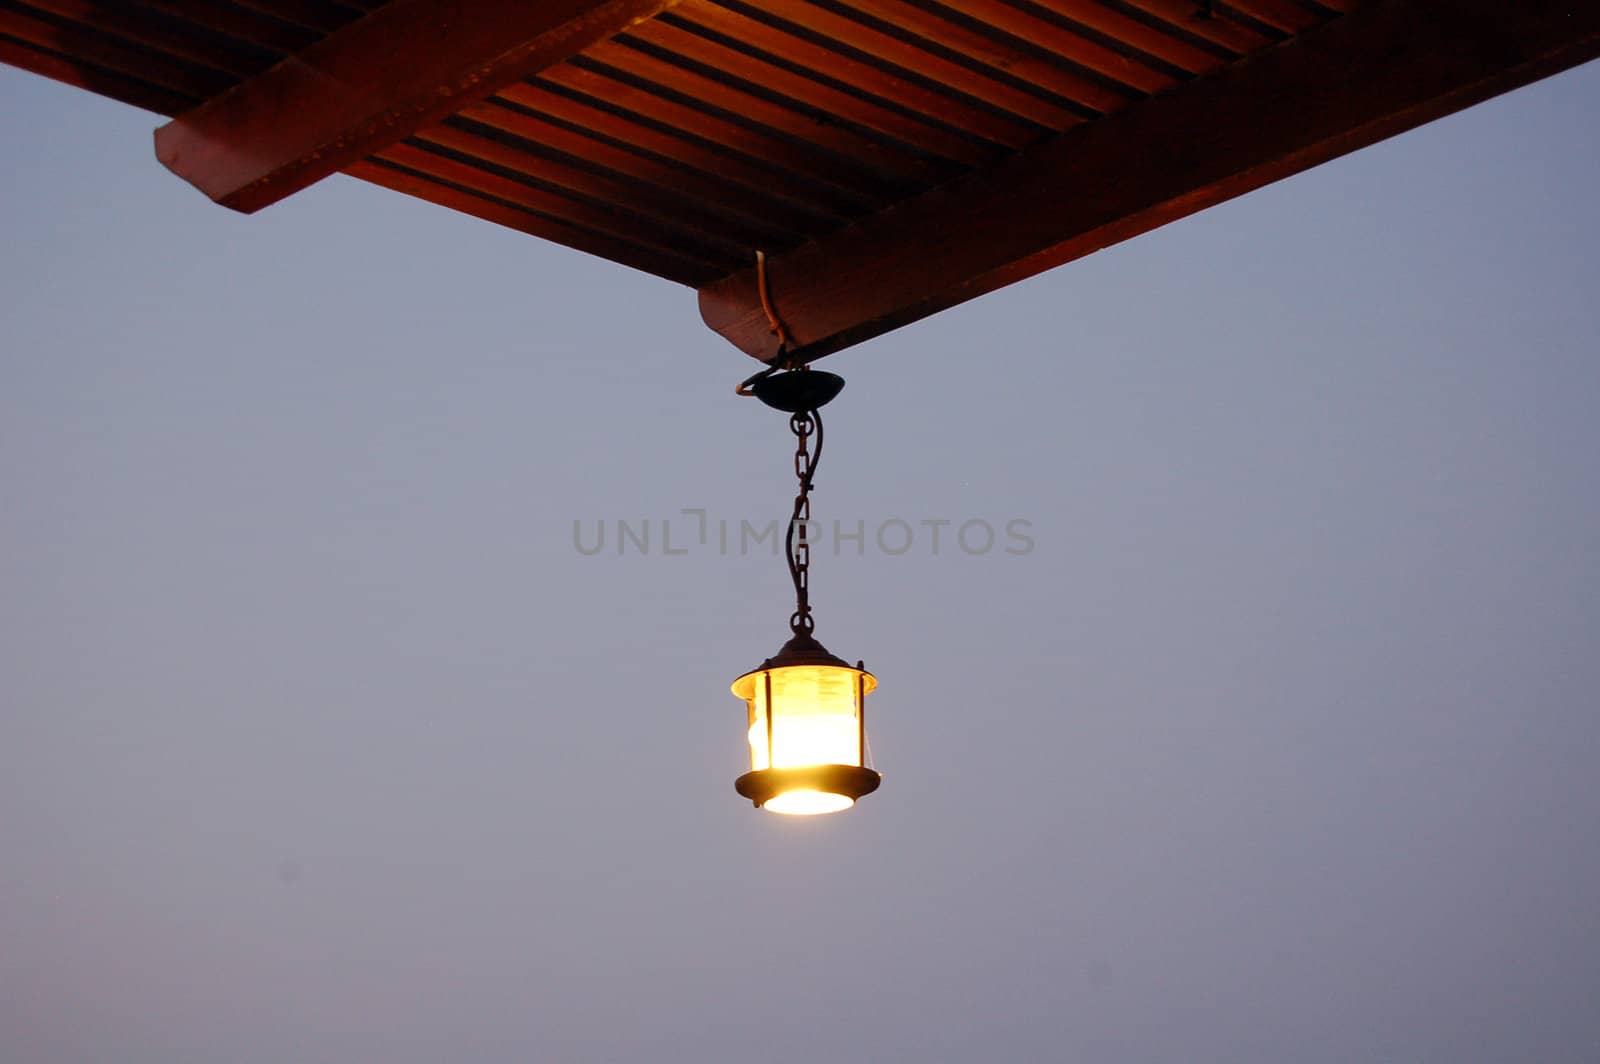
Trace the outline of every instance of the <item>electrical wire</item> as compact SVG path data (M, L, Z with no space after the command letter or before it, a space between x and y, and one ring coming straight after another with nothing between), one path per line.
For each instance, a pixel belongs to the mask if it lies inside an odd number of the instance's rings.
M756 250L758 294L764 311L768 319L770 329L779 342L778 356L773 360L774 364L780 364L792 345L792 338L782 320L778 315L772 302L770 294L765 253L760 249Z

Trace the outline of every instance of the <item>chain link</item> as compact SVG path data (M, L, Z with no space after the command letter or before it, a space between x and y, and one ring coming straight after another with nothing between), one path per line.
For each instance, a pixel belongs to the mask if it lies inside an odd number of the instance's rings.
M797 440L794 466L800 489L795 501L792 518L786 538L787 555L796 594L796 610L791 619L791 629L797 634L810 632L814 627L809 605L810 521L811 514L809 497L816 464L820 457L821 441L820 415L815 410L792 414L789 425ZM814 450L809 444L813 431L818 439Z

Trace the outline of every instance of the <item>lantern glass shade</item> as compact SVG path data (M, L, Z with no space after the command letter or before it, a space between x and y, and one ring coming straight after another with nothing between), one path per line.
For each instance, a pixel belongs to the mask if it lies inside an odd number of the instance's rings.
M751 769L788 768L822 764L861 764L855 685L857 675L854 670L822 665L803 665L767 670L763 675L770 676L770 697L774 712L768 705L768 684L758 677L749 702ZM770 710L773 718L770 758L766 719Z
M772 664L742 676L733 684L733 693L747 703L747 734L752 772L741 778L740 790L761 808L774 812L796 815L830 814L850 807L856 798L876 786L878 775L864 767L862 715L865 695L877 686L872 674L833 659L838 663Z

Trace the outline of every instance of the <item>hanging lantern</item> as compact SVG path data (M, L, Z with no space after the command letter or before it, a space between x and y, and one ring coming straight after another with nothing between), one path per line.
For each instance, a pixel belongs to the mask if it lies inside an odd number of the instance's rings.
M734 695L746 701L751 770L735 782L736 791L761 808L786 814L817 814L841 811L878 787L881 776L865 766L865 697L876 685L876 679L859 664L854 667L834 656L807 633L798 634L757 669L738 678L731 687Z
M866 697L877 685L859 660L854 667L832 654L813 637L814 624L809 605L809 494L823 442L819 408L842 390L843 378L803 368L779 374L769 369L741 385L740 394L753 394L770 406L791 413L790 426L797 439L795 465L800 487L784 545L796 595L796 609L790 620L792 637L775 655L733 682L732 693L746 702L751 771L736 779L735 790L759 808L794 816L839 812L878 787L882 776L868 766L864 710Z

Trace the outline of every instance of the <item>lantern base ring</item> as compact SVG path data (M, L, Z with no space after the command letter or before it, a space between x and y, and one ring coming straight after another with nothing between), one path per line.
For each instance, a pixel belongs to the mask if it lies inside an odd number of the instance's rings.
M759 808L778 795L795 791L814 791L845 796L853 800L875 791L881 782L881 776L877 771L854 765L829 764L798 767L756 770L740 776L735 782L735 790Z

